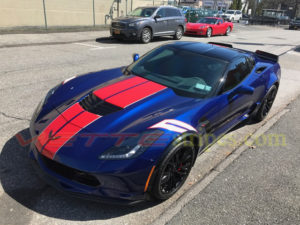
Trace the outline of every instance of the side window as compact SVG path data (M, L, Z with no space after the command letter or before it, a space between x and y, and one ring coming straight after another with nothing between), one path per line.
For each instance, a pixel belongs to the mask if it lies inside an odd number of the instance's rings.
M174 17L181 16L181 12L180 14L179 10L171 8L167 8L166 11L166 17Z
M220 21L219 19L217 23L223 24L223 20L220 19Z
M181 10L176 9L172 9L174 13L174 16L181 17L182 17L182 15L180 11Z
M241 11L237 11L237 14L240 15L241 13Z
M166 9L165 8L161 8L157 13L157 16L158 14L161 18L166 17Z
M249 66L249 70L252 71L252 69L253 69L255 65L255 61L253 57L251 56L249 57L247 57L247 62Z
M248 62L245 57L238 59L233 63L231 65L227 74L226 80L224 84L223 91L224 92L234 88L235 87L244 80L244 78L252 71L250 70Z
M167 8L166 11L166 17L171 17L175 16L171 8Z

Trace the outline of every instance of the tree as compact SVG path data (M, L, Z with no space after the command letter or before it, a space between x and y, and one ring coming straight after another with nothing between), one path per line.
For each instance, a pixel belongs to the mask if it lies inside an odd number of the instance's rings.
M242 6L242 0L237 0L236 10L237 8L237 10L241 10Z
M237 0L233 0L232 5L231 3L230 9L236 9L237 5Z
M230 9L237 10L241 10L242 6L242 0L233 0L232 5L231 3Z

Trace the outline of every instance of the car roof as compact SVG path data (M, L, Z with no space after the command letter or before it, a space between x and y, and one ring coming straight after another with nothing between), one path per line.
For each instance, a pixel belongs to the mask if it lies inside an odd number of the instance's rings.
M205 17L203 18L216 19L221 19L223 18L217 17Z
M156 9L160 7L157 6L141 6L143 7L138 7L135 9L140 8L144 9L151 8L155 8Z
M239 49L229 48L216 45L212 44L208 44L199 42L179 41L181 42L175 42L170 44L164 45L166 46L175 47L175 48L193 52L206 56L223 60L229 62L231 62L236 58L244 55L248 53Z

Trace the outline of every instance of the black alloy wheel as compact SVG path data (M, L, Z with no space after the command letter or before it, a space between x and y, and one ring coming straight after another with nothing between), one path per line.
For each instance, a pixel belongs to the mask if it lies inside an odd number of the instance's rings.
M254 118L255 118L255 120L259 122L263 120L269 113L271 109L277 94L277 90L278 90L276 86L274 84L269 90L262 103L257 113Z
M169 152L160 165L155 179L155 183L152 192L155 197L160 200L164 200L169 198L178 191L185 181L189 174L194 162L195 158L195 150L192 143L188 141L185 141L178 144Z

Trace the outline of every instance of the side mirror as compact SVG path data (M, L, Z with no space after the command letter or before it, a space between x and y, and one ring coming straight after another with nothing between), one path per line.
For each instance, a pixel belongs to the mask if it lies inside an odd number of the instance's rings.
M154 18L155 20L159 18L161 18L161 16L157 14L157 15L154 16Z
M138 60L140 56L138 56L140 55L136 53L134 54L133 55L133 60L134 62Z

